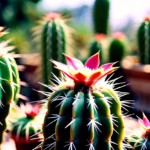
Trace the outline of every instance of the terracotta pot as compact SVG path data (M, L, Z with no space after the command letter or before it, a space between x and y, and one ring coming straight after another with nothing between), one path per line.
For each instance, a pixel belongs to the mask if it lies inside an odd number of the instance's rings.
M135 109L139 110L148 111L146 112L150 113L150 80L150 65L142 65L137 62L134 61L134 57L130 57L130 59L124 60L123 65L123 71L125 76L128 83L131 83L130 87L134 95L135 101Z
M20 136L18 140L16 137L16 135L11 135L11 138L15 141L16 149L19 150L31 150L38 146L40 144L39 139L31 140L28 141L24 138L26 137L22 137ZM34 149L37 150L41 150L41 148L36 148L38 149Z

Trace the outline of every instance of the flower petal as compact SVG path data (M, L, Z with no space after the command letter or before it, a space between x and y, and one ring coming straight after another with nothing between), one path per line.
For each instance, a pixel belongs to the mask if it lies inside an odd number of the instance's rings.
M62 63L52 60L50 61L56 65L56 67L55 68L61 71L65 74L70 78L73 80L75 80L73 76L69 74L71 73L68 72L68 66Z
M145 127L148 128L146 127L150 126L150 123L147 117L145 116L144 112L142 112L143 114L143 122Z
M118 62L113 62L115 63L108 63L103 65L99 67L99 69L104 68L104 72L105 71L109 69L115 64Z
M95 84L95 81L99 78L100 78L103 73L103 69L98 69L94 71L93 71L86 80L86 86L91 86L94 82Z
M80 82L84 83L85 79L86 81L87 76L81 72L76 72L78 73L74 74L74 77L80 81Z
M80 60L73 58L65 54L64 54L67 60L67 66L72 69L77 70L83 68L84 66Z
M86 67L93 70L93 69L96 70L98 68L99 64L99 52L89 58L85 64L84 68L85 67Z

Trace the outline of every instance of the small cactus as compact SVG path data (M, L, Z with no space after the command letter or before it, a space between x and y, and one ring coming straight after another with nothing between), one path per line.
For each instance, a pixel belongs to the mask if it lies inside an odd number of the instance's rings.
M103 65L99 67L99 52L89 58L83 66L82 62L66 55L65 56L67 60L67 65L61 63L53 60L52 62L56 65L57 68L65 74L61 79L55 76L55 80L59 84L54 86L49 86L49 88L53 90L48 101L47 106L48 111L45 117L43 128L44 141L42 145L42 150L46 149L65 150L69 149L70 150L76 149L77 150L111 150L111 146L115 150L122 150L126 145L122 143L124 136L124 125L123 116L121 110L123 103L119 100L124 94L116 90L115 85L114 82L118 79L112 80L106 80L106 76L113 72L118 68L112 67L115 63L110 63Z
M124 35L122 32L117 32L113 35L114 37L114 38L111 43L109 49L109 60L110 62L114 62L118 61L121 62L121 61L125 55L125 46L123 41Z
M94 27L95 33L99 33L106 34L106 36L108 32L109 16L109 8L110 4L109 0L95 0L93 11L93 17Z
M8 52L14 48L13 46L7 46L7 45L10 41L11 40L7 40L0 43L0 143L2 143L3 139L3 132L5 131L6 127L6 118L9 112L10 108L10 104L14 99L17 103L17 93L19 92L18 81L19 76L18 75L18 71L16 66L15 61L11 56L10 52L9 54ZM4 29L4 27L0 27L0 37L8 32L3 31Z
M137 36L137 40L138 44L139 54L140 62L143 64L150 64L150 16L146 16L148 17L145 17L145 21L141 23L141 24L138 30Z
M95 37L95 39L92 43L90 49L90 56L94 55L94 54L99 52L100 50L100 56L99 54L100 58L99 57L101 64L103 61L103 51L102 44L102 40L106 38L106 35L104 34L96 34Z

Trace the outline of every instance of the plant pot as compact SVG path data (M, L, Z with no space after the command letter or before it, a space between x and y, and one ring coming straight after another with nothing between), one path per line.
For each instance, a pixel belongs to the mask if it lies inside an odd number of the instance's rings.
M19 150L34 150L32 149L37 150L41 150L41 148L39 148L33 149L36 147L40 144L39 139L31 140L27 141L25 137L21 137L21 135L18 140L16 136L17 135L11 135L11 138L15 141L16 149Z
M128 83L132 83L131 84L130 86L133 93L134 94L135 106L134 105L135 109L136 109L140 111L142 110L148 112L146 113L150 113L150 79L150 65L142 65L137 62L139 61L135 61L135 57L128 57L122 62L123 70L124 74Z

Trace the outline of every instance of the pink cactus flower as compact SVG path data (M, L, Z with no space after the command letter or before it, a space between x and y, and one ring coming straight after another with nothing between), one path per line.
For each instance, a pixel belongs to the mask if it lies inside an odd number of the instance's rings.
M113 37L117 40L122 40L125 36L123 32L115 32L113 35Z
M111 63L105 64L99 67L99 52L89 58L86 62L84 66L81 61L74 58L70 57L65 54L64 54L67 60L67 65L61 63L53 60L52 61L56 66L57 69L61 71L74 81L76 85L82 86L89 87L96 83L97 82L102 78L107 75L111 74L117 67L111 67L116 63Z
M95 38L97 42L101 42L103 39L106 39L106 35L104 34L97 34L96 33Z
M34 117L39 113L40 109L40 106L37 102L36 104L32 106L30 103L26 103L26 106L24 108L25 113L27 116Z
M44 19L49 20L54 20L62 16L60 15L62 14L51 12L47 14L46 13L44 18L43 16Z
M143 111L143 120L139 118L139 122L142 127L149 133L150 133L150 123L148 119L145 115Z

